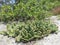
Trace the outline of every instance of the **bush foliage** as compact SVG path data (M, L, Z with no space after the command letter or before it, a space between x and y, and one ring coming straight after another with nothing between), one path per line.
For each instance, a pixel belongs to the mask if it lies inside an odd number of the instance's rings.
M14 6L10 5L4 5L1 7L0 14L0 21L6 21L4 22L15 21L23 21L21 22L15 23L17 22L9 24L7 26L7 31L1 32L0 33L6 35L11 36L9 37L14 37L16 40L18 42L23 41L21 42L26 42L30 41L34 39L38 39L43 37L51 33L56 32L57 28L57 26L53 24L49 21L47 20L46 22L45 18L50 16L51 15L52 15L51 11L55 6L59 6L60 5L60 1L58 0L19 0L21 1L17 4L12 5ZM25 21L25 22L24 23L24 21Z
M36 19L36 18L40 19L40 20L45 18L46 17L50 16L51 14L50 10L56 6L59 6L60 5L60 1L58 0L20 0L20 4L19 2L16 6L15 3L12 7L12 5L4 5L1 7L0 16L0 20L3 21L12 21L17 20L15 21L20 20L24 20L22 21L26 20L30 20L31 18L32 17Z
M21 22L15 23L17 22L10 24L8 24L7 27L7 32L2 33L2 34L7 35L11 37L14 37L18 43L19 42L22 41L23 42L27 42L32 40L35 39L35 40L43 37L46 36L51 33L55 32L57 30L57 26L53 24L49 21L38 21L40 20L36 21L37 20L33 21L29 21L24 23L25 22Z

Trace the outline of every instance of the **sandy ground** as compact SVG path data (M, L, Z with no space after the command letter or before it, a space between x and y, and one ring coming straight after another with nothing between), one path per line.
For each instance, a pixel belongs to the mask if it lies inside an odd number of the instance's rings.
M59 19L58 21L56 16L53 16L49 19L51 19L53 23L55 23L58 27L58 29L57 34L51 34L48 36L43 38L43 39L30 42L26 43L16 43L14 38L10 38L12 37L8 38L7 36L0 35L0 45L60 45L60 21ZM5 29L6 31L6 25L4 24L0 24L0 31L1 31Z

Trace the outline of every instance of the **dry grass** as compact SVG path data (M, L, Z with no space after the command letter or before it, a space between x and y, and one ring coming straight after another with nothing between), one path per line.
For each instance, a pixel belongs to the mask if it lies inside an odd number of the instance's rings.
M60 14L60 6L58 6L52 9L53 14L58 15L56 14Z

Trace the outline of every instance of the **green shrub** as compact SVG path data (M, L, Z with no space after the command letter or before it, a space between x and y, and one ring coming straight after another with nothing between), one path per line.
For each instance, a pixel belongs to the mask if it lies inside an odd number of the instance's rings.
M17 22L9 24L7 26L7 31L0 32L1 34L10 36L15 38L17 42L23 41L21 42L27 42L34 39L38 39L43 37L47 35L56 31L57 30L57 26L53 24L49 21L44 20L45 18L53 14L51 12L50 10L54 8L55 6L59 6L60 5L60 1L58 0L20 0L20 2L16 5L10 6L12 5L4 5L1 7L0 16L0 21L6 21L4 22L13 21L21 20L19 21L24 21L26 22L21 22L15 23ZM28 21L27 22L27 20L28 20Z
M58 0L52 0L54 1L50 0L21 0L19 1L21 2L16 5L10 6L12 5L3 5L1 8L0 17L0 21L8 21L6 22L10 21L14 21L17 20L15 21L19 20L26 21L24 20L29 20L34 18L35 19L37 18L41 20L42 19L44 19L49 16L52 15L50 11L50 10L56 6L59 6L60 5L60 1ZM32 16L33 18L31 18Z
M23 23L25 22L21 22L15 23L17 22L10 24L8 24L7 27L7 31L3 33L2 34L10 36L15 38L17 42L23 41L21 42L27 42L32 40L35 39L35 40L43 37L46 36L51 33L56 32L57 28L57 26L53 24L49 21L44 21L40 20L42 21L36 20L38 21L34 20L36 21L30 21Z

